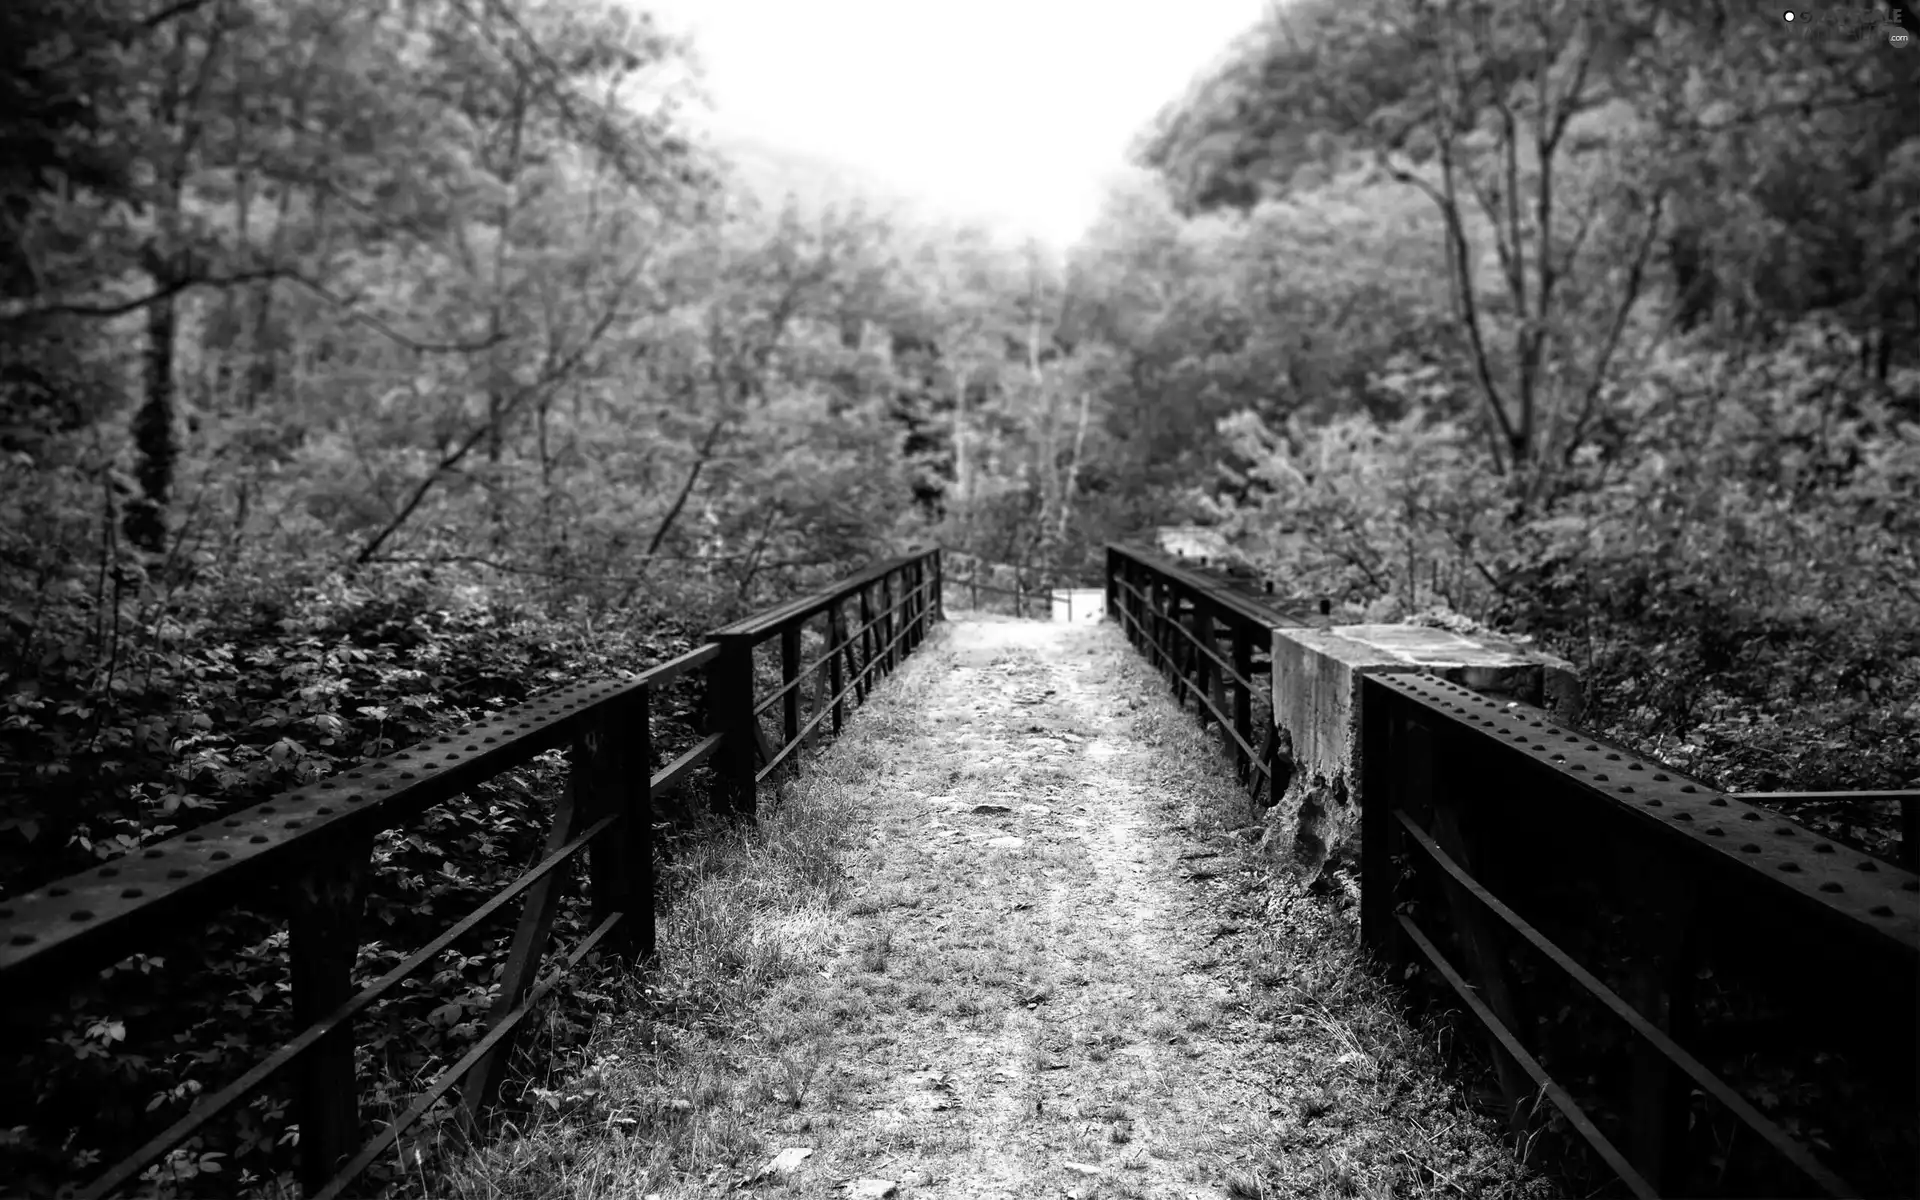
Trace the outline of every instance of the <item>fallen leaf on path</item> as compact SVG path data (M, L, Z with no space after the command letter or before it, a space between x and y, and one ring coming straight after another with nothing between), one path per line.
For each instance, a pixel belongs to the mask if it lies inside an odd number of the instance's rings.
M971 811L975 815L992 815L1011 814L1014 810L1009 806L1001 804L985 803L976 805Z
M797 1172L806 1159L815 1152L810 1148L789 1147L782 1150L771 1161L752 1177L744 1182L748 1184L764 1179L783 1180Z
M847 1185L847 1194L855 1200L883 1200L896 1194L897 1186L895 1181L873 1178L861 1178L853 1181Z

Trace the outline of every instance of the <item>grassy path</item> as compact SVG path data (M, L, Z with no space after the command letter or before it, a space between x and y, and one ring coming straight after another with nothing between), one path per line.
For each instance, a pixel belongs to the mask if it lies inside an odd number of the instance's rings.
M1358 968L1349 921L1325 902L1298 894L1231 830L1247 812L1215 751L1111 626L1078 627L982 618L948 623L809 770L763 833L684 900L664 926L661 967L638 1002L655 1016L609 1035L593 1085L596 1108L630 1133L597 1142L576 1123L532 1132L474 1165L460 1190L471 1195L713 1196L743 1189L772 1194L972 1197L1545 1195L1440 1079L1430 1052ZM739 1003L716 1008L709 993L725 986ZM785 1149L795 1169L763 1171Z

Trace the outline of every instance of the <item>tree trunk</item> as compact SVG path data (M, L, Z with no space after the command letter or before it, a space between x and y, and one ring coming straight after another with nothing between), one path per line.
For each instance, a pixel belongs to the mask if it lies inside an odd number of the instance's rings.
M1057 540L1064 542L1071 515L1074 498L1076 494L1089 415L1090 392L1083 391L1080 400L1080 407L1073 447L1063 490L1057 535Z
M164 549L166 518L180 450L176 431L175 342L177 334L177 312L173 295L156 301L147 308L143 401L132 422L132 433L139 458L136 472L141 494L125 509L125 533L132 543L147 553L159 553ZM164 288L169 281L157 278L155 283Z
M965 423L967 371L963 367L957 369L952 424L952 438L954 450L955 478L955 493L958 508L963 513L967 511L971 493Z

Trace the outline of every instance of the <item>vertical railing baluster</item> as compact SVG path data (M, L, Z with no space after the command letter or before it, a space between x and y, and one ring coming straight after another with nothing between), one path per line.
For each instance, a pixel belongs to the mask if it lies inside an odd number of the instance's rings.
M625 793L629 807L625 820L624 853L627 897L634 907L627 910L629 923L640 922L628 935L628 944L641 959L653 959L657 948L654 898L653 841L654 818L651 785L653 750L651 728L652 688L641 689L633 721L630 769L636 777Z
M1412 767L1402 745L1396 698L1381 685L1362 678L1360 685L1361 742L1356 785L1361 809L1361 925L1363 944L1384 965L1387 978L1400 981L1409 956L1404 934L1395 916L1396 898L1400 888L1396 864L1403 856L1403 831L1393 813L1409 805L1407 782Z
M1137 563L1130 559L1123 564L1122 577L1129 585L1123 601L1129 615L1128 627L1128 639L1137 651L1143 648L1140 630L1141 616L1139 594L1139 568Z
M619 815L620 822L598 837L589 852L589 892L595 926L617 910L625 916L604 944L622 957L645 957L651 953L650 933L652 924L650 772L651 768L650 687L641 687L629 696L608 703L595 714L592 736L598 740L590 773L596 792L593 798L594 821L603 815Z
M844 705L841 695L844 684L842 669L843 642L846 636L841 602L836 599L828 609L828 648L826 656L828 660L829 676L828 686L833 710L831 720L833 732L836 736L841 732L844 720Z
M1203 729L1210 723L1218 720L1218 711L1225 708L1219 689L1219 682L1210 657L1218 651L1210 603L1197 596L1194 602L1193 633L1198 643L1195 653L1194 680L1196 684L1200 723Z
M896 622L893 574L890 570L881 577L881 606L882 618L880 632L882 647L883 673L890 675L897 663Z
M859 593L859 610L862 629L860 637L862 660L857 677L860 681L857 694L863 704L873 687L872 664L874 660L874 618L871 593L871 584L861 586Z
M786 689L782 702L783 726L783 747L797 740L800 721L800 686L797 682L801 655L801 623L795 619L782 626L780 632L781 678Z
M725 735L714 760L716 810L726 814L751 819L757 811L757 766L758 750L757 721L754 715L753 643L750 634L719 637L720 653L708 670L709 731Z
M1164 640L1162 626L1166 587L1163 577L1156 571L1149 580L1147 586L1148 631L1147 635L1149 660L1155 670L1164 670L1163 652Z
M921 615L923 600L920 590L921 578L919 561L907 565L903 572L903 589L907 598L906 603L907 627L904 641L906 654L911 654L918 646L922 637Z
M1252 677L1252 653L1251 638L1244 620L1235 620L1232 629L1232 661L1234 670L1238 678L1235 684L1233 722L1241 743L1252 745L1251 705L1252 695L1248 684ZM1245 749L1236 743L1236 761L1242 785L1250 782L1251 763Z
M354 994L353 971L359 946L359 927L366 896L372 847L370 834L341 839L305 874L290 885L289 951L294 1025L301 1028L321 1020ZM297 1070L294 1108L300 1131L298 1175L305 1194L317 1193L360 1142L360 1117L353 1024L342 1022L305 1055Z

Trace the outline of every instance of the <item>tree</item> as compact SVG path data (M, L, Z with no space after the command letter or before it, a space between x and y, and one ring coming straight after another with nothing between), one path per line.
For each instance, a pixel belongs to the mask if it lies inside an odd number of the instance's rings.
M1663 5L1598 5L1579 0L1539 0L1529 4L1302 5L1276 11L1243 50L1165 115L1142 149L1189 210L1254 204L1260 196L1300 190L1302 167L1361 160L1428 198L1437 214L1451 282L1453 325L1482 406L1496 470L1516 470L1534 495L1544 462L1566 462L1597 424L1628 358L1638 362L1671 324L1698 325L1714 291L1731 297L1754 289L1719 285L1778 273L1757 245L1742 246L1740 268L1711 244L1715 232L1744 231L1780 220L1726 221L1725 205L1767 204L1766 190L1723 187L1755 120L1772 118L1770 174L1806 197L1834 172L1809 173L1805 147L1834 141L1785 136L1792 121L1856 131L1844 156L1855 178L1884 179L1866 190L1881 216L1901 210L1910 192L1901 158L1885 153L1907 137L1892 104L1911 91L1911 64L1782 35L1767 16ZM1801 302L1866 290L1874 297L1862 306L1883 323L1904 308L1910 239L1896 238L1894 269L1883 273L1856 250L1819 254L1820 233L1802 226L1809 259L1859 263L1790 290ZM1676 314L1653 302L1676 292L1688 300ZM1867 169L1866 144L1891 168Z

